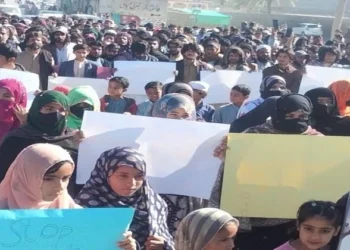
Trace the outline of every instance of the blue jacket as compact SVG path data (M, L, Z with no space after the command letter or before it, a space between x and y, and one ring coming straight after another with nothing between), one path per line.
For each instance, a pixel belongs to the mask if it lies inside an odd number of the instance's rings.
M59 68L58 76L69 77L73 77L75 76L74 71L74 61L76 60L72 60L70 61L62 62ZM86 61L84 72L84 78L97 78L97 65L93 63L88 61L87 63Z

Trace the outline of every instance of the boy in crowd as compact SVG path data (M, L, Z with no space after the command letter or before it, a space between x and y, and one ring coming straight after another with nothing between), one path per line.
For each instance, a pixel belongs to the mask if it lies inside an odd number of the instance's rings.
M161 82L153 81L155 82L150 82L146 84L145 89L147 97L148 95L149 101L146 101L138 105L136 114L140 116L150 116L150 113L152 109L153 105L162 95L162 89L163 85Z
M230 99L231 103L226 105L222 106L215 111L213 121L215 123L230 124L234 121L236 120L239 108L241 107L244 102L244 101L248 99L251 91L249 87L247 85L243 84L238 84L233 87L230 94Z
M195 103L196 107L196 110L197 120L201 121L212 122L215 109L213 106L206 104L203 101L204 99L207 95L209 88L209 84L205 82L199 81L193 81L189 83L192 86L193 90L193 99Z
M126 97L124 95L128 88L130 84L127 78L121 77L114 77L109 80L108 89L108 94L101 98L101 112L108 112L122 114L126 113L135 115L137 111L137 107L136 102L134 99Z
M16 63L17 55L18 55L16 50L14 48L7 44L0 44L0 68L7 69L22 71L25 71L25 68L21 65Z
M78 44L73 47L73 51L76 57L75 60L68 61L64 62L62 62L59 68L59 72L58 74L59 76L70 77L91 78L97 78L97 67L93 62L89 61L86 59L89 53L90 49L87 45L82 44Z

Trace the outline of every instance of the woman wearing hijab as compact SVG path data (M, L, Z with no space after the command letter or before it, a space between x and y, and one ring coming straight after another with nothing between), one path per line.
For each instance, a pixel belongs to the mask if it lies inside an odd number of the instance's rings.
M265 123L248 129L242 133L276 134L313 135L323 135L310 126L311 122L312 104L308 98L299 94L289 94L280 97L276 102L276 106L271 116L271 120L269 120ZM238 237L237 245L239 249L249 249L270 250L277 247L290 239L289 232L294 229L295 224L292 220L284 219L245 218L244 218L239 218L240 222L240 228L246 231ZM210 206L214 207L218 207L220 203L221 191L224 171L223 164L221 166L210 197ZM217 155L220 159L224 159L224 149L221 153L223 154Z
M175 244L175 248L179 250L221 250L232 249L235 245L233 240L238 230L239 224L238 220L234 218L229 214L222 210L214 208L204 208L192 212L184 218L176 232Z
M58 85L52 90L58 91L66 95L68 95L68 94L71 90L72 89L68 86L64 85Z
M67 187L71 176L74 170L74 163L68 152L58 146L50 144L35 144L26 148L22 151L11 165L4 180L0 183L0 209L58 209L81 208L73 200L67 192Z
M81 86L71 90L68 94L68 97L70 101L70 111L68 117L68 122L67 124L70 129L79 129L81 128L83 116L85 111L100 111L100 101L96 92L91 86Z
M12 130L22 125L26 122L26 112L24 112L27 104L27 95L26 90L22 83L14 79L2 79L0 82L0 142L7 133Z
M276 102L276 106L274 112L272 112L271 120L266 121L264 124L249 128L242 133L277 134L296 134L319 135L323 135L317 131L310 126L311 122L312 104L309 98L299 94L290 94L280 97Z
M143 155L136 150L128 147L118 147L103 153L98 160L90 178L76 199L77 204L87 208L114 207L132 207L136 209L135 214L130 226L130 230L134 239L138 242L142 249L146 246L149 249L174 249L172 237L169 232L166 221L167 215L167 206L163 199L150 187L146 178L146 163Z
M350 136L350 117L343 117L339 116L336 96L330 89L326 88L316 88L304 93L311 101L313 105L313 111L311 117L311 123L313 128L325 135L336 136Z
M66 118L68 114L69 105L69 101L68 97L61 93L56 91L46 91L37 94L33 101L27 117L27 124L23 126L13 130L5 136L0 146L0 182L2 181L9 167L21 151L25 148L33 144L40 143L48 143L58 145L69 151L76 164L78 149L78 139L79 135L78 131L72 131L67 128ZM71 196L75 195L74 189L76 188L75 183L75 172L74 172L69 189Z
M337 100L338 110L340 115L343 116L350 116L350 81L346 80L340 80L342 81L337 81L333 83L329 86L329 89L333 91L335 95Z
M281 96L290 93L287 89L286 87L286 83L285 79L281 77L276 75L272 75L264 78L260 86L260 91L261 95L258 99L244 102L238 112L237 117L238 118L239 118L251 111L264 102L264 100L270 97L275 96Z
M196 121L196 112L194 102L192 98L186 95L173 93L174 94L167 94L157 101L155 103L153 107L152 114L153 117L165 118L172 119L187 120ZM179 224L184 217L190 212L203 207L207 206L208 201L197 198L192 197L168 194L161 194L161 196L165 201L167 203L169 212L167 221L170 233L174 235Z

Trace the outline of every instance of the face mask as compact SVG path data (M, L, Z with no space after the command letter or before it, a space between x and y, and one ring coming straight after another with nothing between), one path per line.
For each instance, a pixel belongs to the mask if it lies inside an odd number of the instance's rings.
M64 119L66 117L59 112L57 111L52 113L46 114L40 113L39 117L40 123L48 127L50 127L54 126L59 122Z
M70 108L70 112L77 117L81 119L83 119L84 112L87 110L88 111L92 111L93 109L93 107L80 107L76 105L75 105Z
M13 115L14 115L13 111L14 103L10 101L6 100L0 100L0 121L8 121L13 119Z
M285 120L278 122L278 124L277 129L290 134L301 134L305 132L308 128L309 124L309 120L299 119L294 119L290 120Z
M319 104L315 106L313 110L313 114L317 117L325 117L333 115L334 113L335 106L333 105L323 105Z
M265 99L266 99L270 97L276 96L280 96L285 95L290 93L290 91L288 90L274 90L270 91L266 91L260 96Z

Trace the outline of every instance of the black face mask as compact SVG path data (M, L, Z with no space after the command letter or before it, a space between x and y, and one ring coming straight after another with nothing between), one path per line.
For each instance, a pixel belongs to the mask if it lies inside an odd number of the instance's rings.
M83 107L76 105L75 105L70 108L70 112L76 116L77 117L81 119L83 119L84 112L87 110L88 111L92 111L93 109L93 107L92 106L88 107Z
M323 117L323 118L334 115L335 111L335 105L332 104L328 105L320 104L316 104L313 110L313 115L316 117Z
M262 98L266 99L270 97L277 96L282 96L290 93L290 91L286 89L287 90L276 90L270 91L268 90L262 93L261 96Z
M307 131L308 127L310 124L309 120L301 119L292 119L290 120L285 120L279 121L277 126L275 127L278 129L289 134L301 134Z
M39 117L40 123L48 127L50 127L54 126L64 119L66 117L59 112L55 112L47 114L39 113Z

